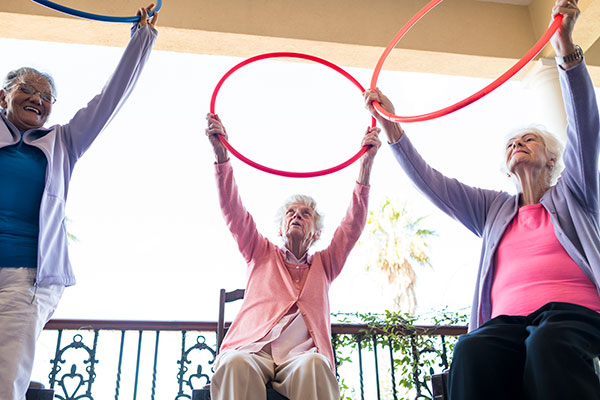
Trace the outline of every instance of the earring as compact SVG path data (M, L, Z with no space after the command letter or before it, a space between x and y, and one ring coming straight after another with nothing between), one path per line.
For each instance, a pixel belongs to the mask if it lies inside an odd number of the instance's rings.
M508 178L511 178L511 175L512 174L508 173L506 174Z

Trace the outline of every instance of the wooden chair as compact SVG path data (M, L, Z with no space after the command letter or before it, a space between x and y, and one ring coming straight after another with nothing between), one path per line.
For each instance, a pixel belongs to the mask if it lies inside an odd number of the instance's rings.
M245 289L239 289L229 292L224 289L220 289L219 306L219 310L217 328L217 354L219 353L221 345L228 328L225 323L224 319L225 307L226 303L227 303L243 299L245 294ZM192 395L192 400L210 400L210 384L209 384L199 390L193 390ZM288 399L273 389L269 382L267 385L267 394L266 399L269 400L289 400Z
M50 389L45 389L43 384L37 382L31 381L28 389L26 393L26 400L52 400L54 397L54 390Z
M432 384L433 400L448 400L448 369L439 374L432 375L431 380Z
M245 294L245 289L238 289L230 292L226 292L225 288L220 290L219 305L219 309L217 329L217 354L219 353L221 345L228 328L226 330L225 325L224 317L225 309L225 304L231 302L243 299Z

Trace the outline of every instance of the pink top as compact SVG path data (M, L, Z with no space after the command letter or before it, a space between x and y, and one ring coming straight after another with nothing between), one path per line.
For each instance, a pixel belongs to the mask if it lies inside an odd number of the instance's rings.
M236 350L253 353L263 350L271 355L275 364L280 365L289 359L298 355L317 351L315 345L302 316L297 306L294 305L288 312L273 328L266 336L259 341L242 346ZM286 266L294 285L299 292L302 290L307 276L312 258L307 253L298 261L294 254L285 248L280 248L286 254Z
M600 299L596 287L566 252L556 237L550 217L546 209L540 204L521 207L511 223L507 227L495 255L496 266L491 294L492 304L492 318L501 315L526 316L549 302L565 302L581 305L600 313Z
M240 251L248 265L246 291L242 306L222 343L221 350L236 349L263 339L293 307L297 307L318 352L328 358L332 367L335 366L330 340L331 336L330 311L328 293L331 282L339 275L349 254L362 232L367 218L369 187L356 184L351 199L351 203L343 220L334 233L332 240L327 248L314 254L311 259L304 285L300 291L288 271L288 265L285 252L260 234L251 215L245 210L239 197L230 162L215 164L217 184L221 208L227 225L238 245Z

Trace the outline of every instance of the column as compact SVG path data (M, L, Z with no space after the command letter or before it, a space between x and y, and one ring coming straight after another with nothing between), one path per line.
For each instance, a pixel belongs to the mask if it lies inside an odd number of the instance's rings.
M532 105L532 122L541 124L545 126L547 130L554 134L564 142L566 139L566 116L563 103L559 80L559 76L556 64L554 58L543 58L536 61L534 66L528 73L523 81L524 87L530 90Z

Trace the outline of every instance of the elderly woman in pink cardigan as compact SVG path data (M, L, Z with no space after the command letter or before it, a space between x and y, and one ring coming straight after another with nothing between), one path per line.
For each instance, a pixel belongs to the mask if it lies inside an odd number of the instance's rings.
M216 156L215 170L220 203L224 217L248 265L245 298L240 311L224 339L211 385L211 399L216 400L264 400L266 395L265 384L270 381L275 390L292 400L303 399L338 400L340 395L334 371L333 351L330 342L330 314L328 292L331 282L339 275L350 252L363 230L367 215L370 173L374 157L381 144L378 138L379 128L368 128L361 144L371 146L361 159L359 177L352 194L351 203L328 248L313 254L308 253L310 246L318 239L321 232L321 220L314 200L308 196L300 195L292 196L282 207L280 233L284 242L283 248L276 246L258 232L252 217L243 206L238 193L227 151L219 140L218 135L227 135L219 116L207 114L208 126L206 132Z

